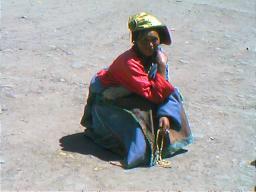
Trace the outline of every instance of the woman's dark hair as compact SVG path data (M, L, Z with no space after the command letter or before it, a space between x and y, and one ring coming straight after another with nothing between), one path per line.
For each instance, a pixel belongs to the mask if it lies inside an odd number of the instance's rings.
M136 31L132 32L132 41L133 43L137 41L138 40L139 32L140 31Z

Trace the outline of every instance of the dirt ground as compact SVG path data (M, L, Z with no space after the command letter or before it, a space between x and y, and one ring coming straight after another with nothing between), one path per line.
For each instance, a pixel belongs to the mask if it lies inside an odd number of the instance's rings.
M0 92L1 148L0 156L1 174L1 190L34 190L70 190L75 191L102 190L131 191L135 190L208 191L253 191L256 182L256 171L250 162L256 159L256 2L252 0L160 0L156 1L146 0L137 1L133 0L83 0L6 0L1 2ZM155 15L172 30L173 44L169 47L163 47L168 52L172 83L182 91L195 140L194 144L190 145L187 152L170 158L172 169L166 169L158 167L125 170L108 162L119 160L117 156L100 148L91 141L83 136L83 129L79 124L88 92L88 86L91 76L100 69L109 65L116 56L131 46L127 26L128 16L144 10Z

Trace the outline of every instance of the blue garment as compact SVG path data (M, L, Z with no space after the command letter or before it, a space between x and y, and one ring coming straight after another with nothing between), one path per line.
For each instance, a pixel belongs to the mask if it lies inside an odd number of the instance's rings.
M155 164L155 158L152 144L145 133L144 133L140 124L140 120L130 111L113 105L111 102L105 101L101 94L104 89L103 88L98 78L94 77L91 82L90 89L93 100L89 103L87 103L88 107L86 113L91 115L91 120L89 128L92 132L94 136L91 136L95 142L105 148L121 154L124 158L123 164L125 168L133 168L141 165L152 166ZM165 116L169 117L174 123L173 129L178 132L181 131L184 118L181 117L184 112L180 95L177 89L169 96L166 101L157 108L157 117ZM172 141L166 132L165 139L166 145L163 156L168 156L192 142L192 135L188 126L187 125L187 135L179 140ZM186 123L188 124L187 119L185 119Z

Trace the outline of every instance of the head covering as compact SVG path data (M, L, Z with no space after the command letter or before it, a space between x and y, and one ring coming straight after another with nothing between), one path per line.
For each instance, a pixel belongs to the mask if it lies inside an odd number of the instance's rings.
M160 39L160 43L163 44L170 45L171 43L171 39L170 34L166 25L163 24L155 17L154 16L144 12L142 12L135 15L129 17L128 24L128 26L132 34L132 38L131 39L133 43L135 40L134 34L139 31L144 30L150 29L155 30L159 33Z

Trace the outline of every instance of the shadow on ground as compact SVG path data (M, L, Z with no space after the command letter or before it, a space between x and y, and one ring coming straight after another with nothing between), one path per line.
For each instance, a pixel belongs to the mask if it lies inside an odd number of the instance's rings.
M78 133L70 135L65 136L60 139L60 145L64 151L74 152L86 155L92 155L102 160L107 161L122 161L121 157L115 154L110 151L103 148L93 142L89 137L85 136L84 132L80 133ZM168 157L169 158L188 152L187 151L186 149L180 149L180 150Z
M65 136L60 139L60 145L64 151L74 152L86 155L92 155L102 160L107 161L120 161L121 159L119 156L113 153L112 152L102 148L96 144L89 138L85 136L84 132L80 133L78 133L70 135Z

